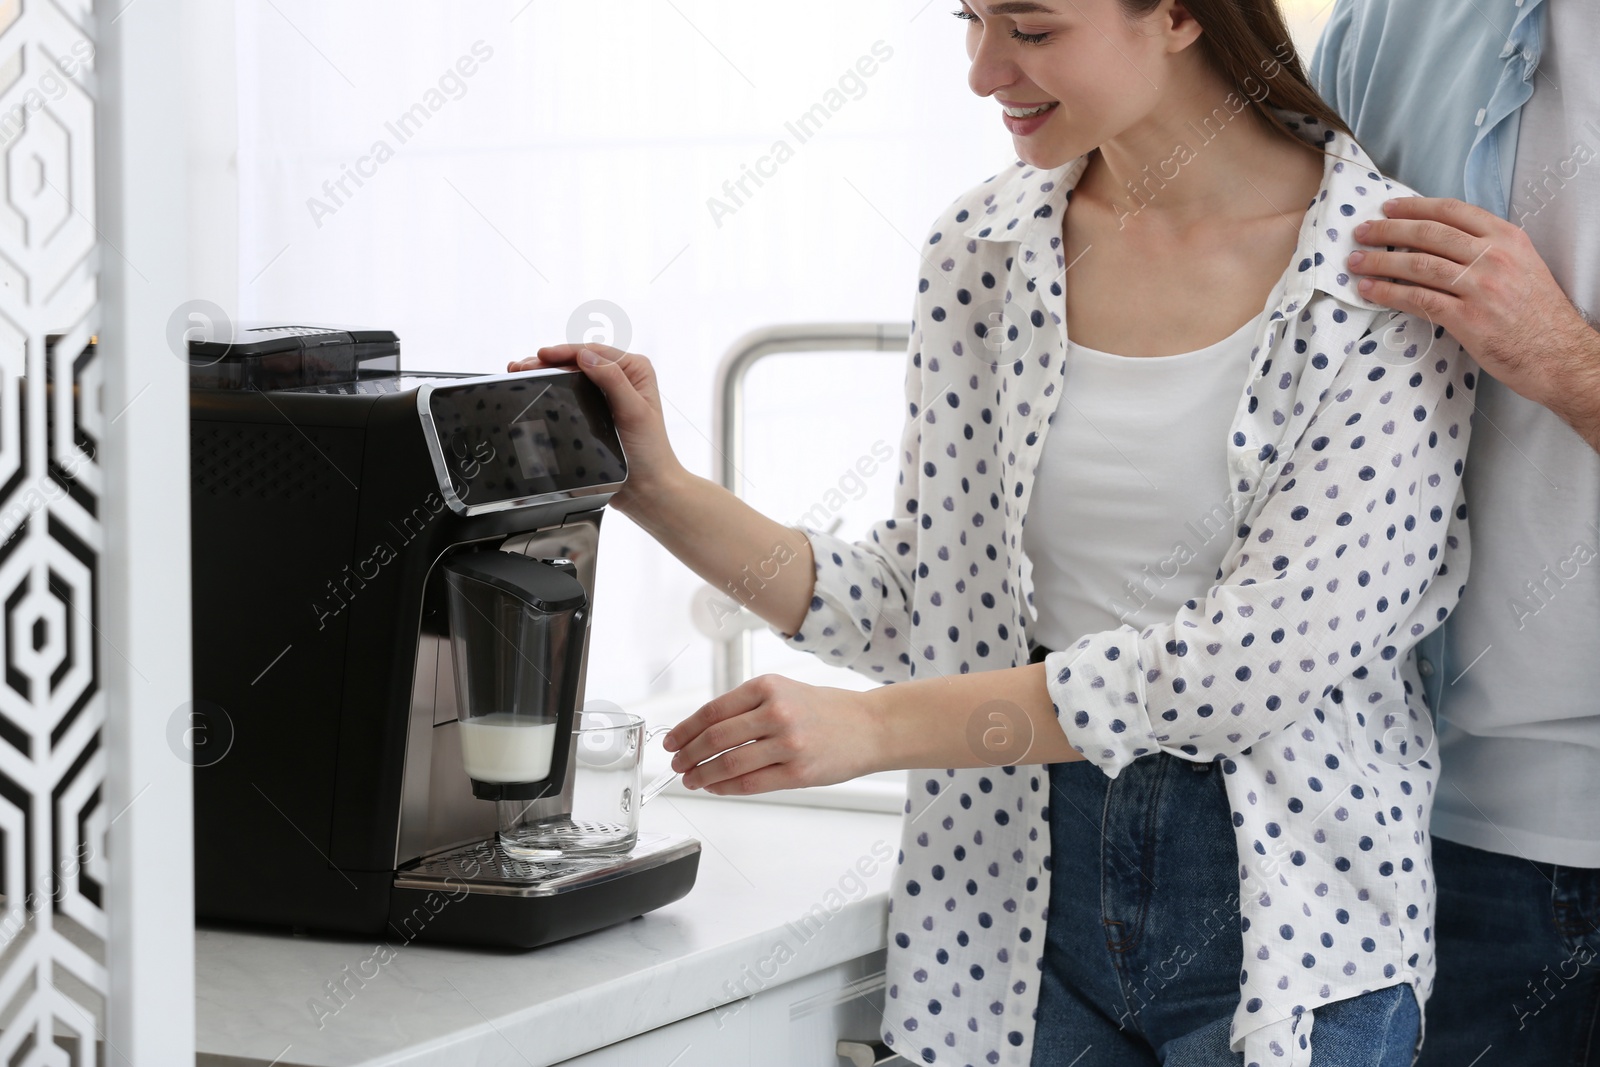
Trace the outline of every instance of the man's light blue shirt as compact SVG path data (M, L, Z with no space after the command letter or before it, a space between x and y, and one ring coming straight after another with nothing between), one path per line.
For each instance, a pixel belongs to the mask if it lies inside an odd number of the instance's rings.
M1533 80L1543 49L1545 0L1479 4L1471 0L1435 0L1427 4L1339 1L1313 55L1310 74L1315 87L1357 133L1358 140L1383 171L1426 195L1463 199L1508 219L1520 112L1535 90Z

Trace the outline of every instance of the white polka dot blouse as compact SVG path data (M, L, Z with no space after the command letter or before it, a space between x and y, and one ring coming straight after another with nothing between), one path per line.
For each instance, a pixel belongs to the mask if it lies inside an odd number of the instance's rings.
M1232 1042L1250 1063L1303 1063L1315 1007L1406 982L1423 1001L1431 985L1433 892L1427 826L1437 774L1412 649L1458 602L1470 555L1461 485L1477 368L1456 340L1428 322L1366 301L1344 269L1357 223L1382 217L1384 199L1418 194L1379 175L1353 139L1294 115L1295 133L1328 152L1321 189L1304 214L1279 303L1260 323L1227 439L1232 541L1210 590L1158 625L1093 632L1044 658L1049 697L1071 745L1110 776L1151 752L1222 764L1237 844L1244 960ZM1027 665L1033 593L1020 541L1033 477L1060 393L1066 332L1061 221L1087 156L1048 172L1018 162L957 198L936 220L926 240L908 354L905 421L893 514L856 544L804 526L816 558L815 599L791 645L886 683ZM1027 1065L1030 1057L1051 872L1047 776L1038 765L914 771L891 894L884 1040L913 1063Z

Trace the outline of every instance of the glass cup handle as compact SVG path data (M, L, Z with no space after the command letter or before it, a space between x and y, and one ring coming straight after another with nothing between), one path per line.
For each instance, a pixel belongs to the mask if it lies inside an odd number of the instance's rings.
M645 786L641 793L639 804L641 808L682 776L680 772L670 772L659 777ZM647 745L653 740L669 732L671 728L666 726L657 726L646 731L643 738L643 743Z

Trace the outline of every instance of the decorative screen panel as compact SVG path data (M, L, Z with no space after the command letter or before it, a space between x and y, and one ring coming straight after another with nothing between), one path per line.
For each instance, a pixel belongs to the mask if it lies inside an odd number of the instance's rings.
M104 800L103 701L98 630L102 480L98 457L107 426L93 336L97 328L99 255L119 253L97 243L94 177L94 53L88 3L0 0L0 320L0 663L0 893L0 1067L16 1064L93 1064L105 1028L106 836L112 817Z

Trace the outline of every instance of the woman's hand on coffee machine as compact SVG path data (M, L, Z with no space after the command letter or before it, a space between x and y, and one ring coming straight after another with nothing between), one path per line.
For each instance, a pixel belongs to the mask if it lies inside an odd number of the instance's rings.
M609 403L628 462L628 476L624 487L611 498L611 506L627 514L629 507L660 485L684 472L666 434L655 372L647 357L603 344L558 344L539 348L535 356L509 362L508 371L515 372L549 367L578 368L601 389Z
M759 513L728 488L686 470L672 451L663 420L663 402L652 366L645 357L601 344L565 344L539 348L536 357L511 362L511 372L552 367L581 370L607 396L628 461L628 475L624 486L609 502L716 590L733 590L750 581L752 565L763 568L760 587L750 597L741 597L742 605L774 626L799 628L813 597L814 568L807 536ZM585 351L595 355L593 362L579 359Z
M683 772L683 786L717 795L739 795L842 782L882 768L871 763L879 747L863 692L807 685L779 675L761 675L710 701L674 728L664 738L664 748L673 753L672 770Z

